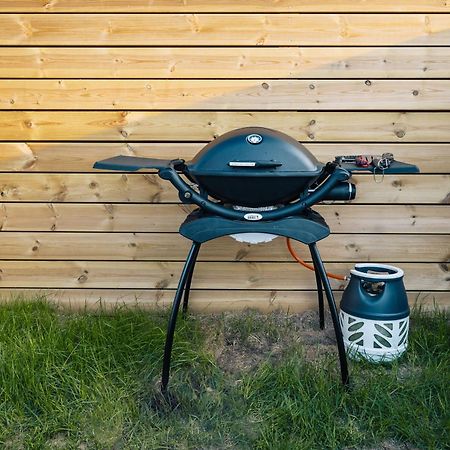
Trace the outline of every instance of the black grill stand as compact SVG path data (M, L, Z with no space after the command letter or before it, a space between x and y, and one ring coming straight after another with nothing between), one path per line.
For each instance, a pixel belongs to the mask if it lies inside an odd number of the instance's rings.
M193 241L181 274L176 292L168 325L164 353L161 387L163 394L167 393L169 379L172 347L177 318L181 302L183 298L183 315L187 312L191 284L197 257L202 243L226 235L241 233L258 232L274 234L291 238L308 245L315 270L318 298L320 328L324 330L324 310L323 289L327 299L335 332L340 363L342 383L348 386L349 380L347 362L342 333L332 289L315 242L329 235L329 228L321 216L312 210L308 210L300 216L292 216L280 220L268 222L249 222L231 220L205 213L200 210L196 210L188 216L180 228L180 234Z

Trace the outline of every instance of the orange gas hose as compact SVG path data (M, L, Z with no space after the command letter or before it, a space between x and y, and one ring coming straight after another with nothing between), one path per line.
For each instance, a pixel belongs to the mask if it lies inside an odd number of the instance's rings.
M290 238L286 238L286 243L289 251L292 257L300 264L310 270L315 271L315 267L311 265L302 260L295 251L292 246ZM327 272L326 273L329 278L337 279L338 280L344 281L347 279L343 276Z

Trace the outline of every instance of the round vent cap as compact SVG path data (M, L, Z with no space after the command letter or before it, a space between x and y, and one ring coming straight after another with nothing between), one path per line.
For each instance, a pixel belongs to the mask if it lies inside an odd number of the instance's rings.
M255 134L250 134L246 136L246 141L251 144L254 145L260 144L264 138L259 134L253 133Z

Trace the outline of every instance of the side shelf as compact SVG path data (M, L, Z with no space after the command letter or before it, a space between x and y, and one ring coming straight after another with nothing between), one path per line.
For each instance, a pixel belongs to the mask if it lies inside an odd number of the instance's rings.
M136 157L130 156L120 155L110 158L95 162L92 168L105 170L128 171L136 171L140 169L156 169L158 170L171 167L172 160L157 159L153 158Z
M420 172L419 168L415 165L401 162L394 160L389 167L383 171L384 174L411 174ZM340 164L341 167L351 172L362 171L360 172L382 173L381 170L375 168L374 166L364 167L357 166L356 164L344 162Z

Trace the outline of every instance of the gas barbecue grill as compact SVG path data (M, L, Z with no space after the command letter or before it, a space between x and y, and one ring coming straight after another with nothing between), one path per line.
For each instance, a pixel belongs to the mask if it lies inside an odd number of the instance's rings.
M324 200L353 200L356 194L355 185L349 182L351 172L357 170L376 171L377 167L360 167L347 156L325 164L321 163L300 143L284 133L262 127L247 127L228 132L208 144L189 162L179 159L167 160L125 156L118 156L95 163L94 168L108 170L131 172L141 169L156 169L160 177L171 182L179 192L181 202L198 205L198 209L190 213L180 228L180 234L192 241L192 246L185 263L175 296L168 327L163 364L162 385L163 393L167 390L175 325L180 303L183 298L183 313L187 311L190 288L196 259L202 243L227 235L249 242L264 242L276 236L283 236L294 239L309 246L316 275L318 294L320 327L324 328L324 312L323 289L327 297L336 336L343 384L348 384L347 361L336 306L327 274L315 243L329 235L330 231L323 218L310 207ZM418 173L418 167L392 160L387 166L380 166L383 173Z

